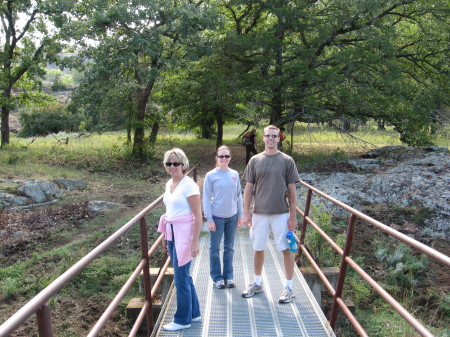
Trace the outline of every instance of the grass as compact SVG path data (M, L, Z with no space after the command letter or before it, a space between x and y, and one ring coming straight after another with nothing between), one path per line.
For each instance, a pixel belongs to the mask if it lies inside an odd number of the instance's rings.
M172 147L180 147L188 154L191 164L209 169L213 167L215 140L198 139L191 131L162 130L152 150L152 157L143 163L131 160L131 146L126 140L126 132L110 132L81 137L77 134L61 134L33 139L11 136L11 143L0 151L0 179L52 179L59 178L78 179L90 182L87 190L74 192L64 197L62 204L82 200L105 200L123 203L126 198L139 200L144 204L154 200L163 190L163 185L167 177L162 166L162 154ZM130 215L126 208L105 212L102 216L86 222L81 226L53 232L52 237L54 244L50 247L43 243L37 242L31 257L0 269L0 321L5 319L38 292L130 219L137 211ZM55 331L62 336L77 336L87 331L93 319L89 308L103 310L139 261L140 252L137 225L96 260L53 298L51 303L55 319ZM314 125L296 124L294 130L294 155L300 171L321 165L330 166L374 147L400 145L398 135L392 130L380 132L373 126L363 126L352 134L354 138L337 133L329 128ZM236 146L243 156L243 152L236 144L240 143L238 136L247 127L243 125L227 125L224 129L224 144ZM390 324L391 315L381 305L374 308L380 322L373 325L384 329ZM110 332L111 336L124 334L128 326L120 315L113 320L118 322L119 332ZM147 222L155 226L158 216L163 212L162 208L154 211ZM450 139L437 135L437 145L449 147ZM128 299L138 295L136 286L119 307L123 311ZM65 317L72 317L72 321L85 322L76 331ZM291 142L289 125L286 129L287 141L283 144L287 150ZM149 242L153 241L158 236L153 226L149 233ZM19 334L30 336L34 334L28 325ZM12 185L0 182L2 190L12 192ZM57 139L69 138L68 144L59 144ZM257 127L258 138L263 135L263 127ZM365 314L369 325L371 314L368 310ZM358 137L366 142L357 141Z

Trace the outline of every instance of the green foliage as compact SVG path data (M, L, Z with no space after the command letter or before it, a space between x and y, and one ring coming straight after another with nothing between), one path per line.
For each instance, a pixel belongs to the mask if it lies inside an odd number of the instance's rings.
M341 262L341 257L317 231L312 226L308 225L305 237L305 244L308 248L314 259L321 267L326 267L339 266ZM343 248L345 241L345 233L341 233L341 224L333 219L332 212L322 200L320 200L311 205L310 218L327 234L335 241L337 245Z
M71 114L65 109L64 105L56 102L52 102L47 105L39 106L22 111L19 118L23 128L20 132L20 136L26 137L33 136L40 136L65 131L69 131L77 129L81 122L86 118L81 114Z
M67 90L68 88L68 87L64 82L63 84L62 75L57 75L55 79L53 85L52 83L51 90L54 91L60 91Z
M419 285L426 269L427 263L427 258L423 253L418 257L411 254L411 249L405 244L401 243L394 245L390 245L383 241L374 241L375 251L375 257L382 263L385 274L383 281L387 286L391 286L395 290L404 287L409 288Z

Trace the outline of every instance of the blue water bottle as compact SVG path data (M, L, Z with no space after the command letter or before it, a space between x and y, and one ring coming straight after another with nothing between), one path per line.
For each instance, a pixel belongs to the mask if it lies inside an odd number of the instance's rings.
M289 250L292 252L296 252L298 248L297 241L296 241L294 233L292 231L288 231L286 234L286 239L289 246Z

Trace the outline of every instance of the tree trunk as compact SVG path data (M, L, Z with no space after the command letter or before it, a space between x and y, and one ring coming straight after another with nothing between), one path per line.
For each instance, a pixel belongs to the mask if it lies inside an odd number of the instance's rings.
M133 148L132 155L140 159L145 159L144 138L145 135L144 122L146 107L154 81L143 89L138 90L137 99L137 105L136 124L135 128Z
M208 116L208 117L202 120L201 127L201 137L205 139L211 139L212 137L212 129L214 122L214 117L210 116Z
M220 147L223 143L223 117L222 110L220 109L216 109L216 114L215 112L216 117L217 127L217 132L216 149Z
M350 131L351 127L350 121L348 120L344 120L344 122L343 127L344 131Z
M152 126L151 132L149 138L149 143L151 144L155 144L157 136L159 129L159 122L157 121L155 121Z
M1 148L2 148L10 143L10 130L9 123L10 107L6 104L1 105ZM6 88L4 89L3 90L3 97L2 97L4 101L8 102L10 101L11 93L11 88Z
M1 148L2 148L8 144L9 144L10 140L9 135L9 110L7 106L2 106L1 108L2 112L1 119Z
M132 127L132 121L130 117L129 116L128 121L126 126L127 130L127 143L131 143L132 139L131 137Z

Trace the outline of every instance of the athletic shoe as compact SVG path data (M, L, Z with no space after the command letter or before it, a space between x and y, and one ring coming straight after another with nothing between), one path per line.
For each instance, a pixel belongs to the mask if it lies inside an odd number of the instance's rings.
M232 280L227 280L226 279L225 284L227 288L235 288L236 286L233 280L231 279Z
M225 288L225 284L224 280L218 280L220 281L216 281L214 284L215 287L219 289L223 289Z
M163 325L163 329L167 331L175 331L184 329L192 327L191 326L191 324L184 325L178 324L174 322L171 322L171 323Z
M194 322L197 322L201 320L201 316L197 316L199 317L192 318L193 323Z
M242 297L248 298L254 296L255 294L263 292L262 287L261 285L256 285L256 283L254 282L250 284L249 284L248 288L242 292Z
M292 289L285 287L285 288L282 293L281 297L279 299L279 303L288 303L292 301L292 300L295 296Z

